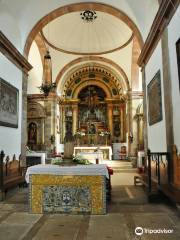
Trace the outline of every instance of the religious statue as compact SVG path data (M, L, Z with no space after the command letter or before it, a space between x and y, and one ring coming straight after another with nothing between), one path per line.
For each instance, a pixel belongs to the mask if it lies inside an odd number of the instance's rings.
M36 144L37 142L37 128L36 124L32 122L32 123L29 124L28 135L28 143L31 144Z
M90 93L85 99L85 103L88 104L89 107L94 108L98 106L99 105L99 101L100 101L99 97L96 91L94 90L95 91L91 92Z
M88 133L91 134L96 134L96 129L94 124L90 124Z

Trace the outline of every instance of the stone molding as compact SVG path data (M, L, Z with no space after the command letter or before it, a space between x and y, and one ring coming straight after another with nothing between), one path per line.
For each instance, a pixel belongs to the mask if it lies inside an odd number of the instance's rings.
M32 68L32 66L26 59L17 49L8 39L2 32L1 30L0 32L0 51L14 64L21 70L27 74Z
M164 0L163 2L162 0L158 11L154 20L147 38L145 42L138 60L138 64L141 68L142 67L147 64L150 58L160 39L165 29L169 23L179 5L180 1L178 0Z

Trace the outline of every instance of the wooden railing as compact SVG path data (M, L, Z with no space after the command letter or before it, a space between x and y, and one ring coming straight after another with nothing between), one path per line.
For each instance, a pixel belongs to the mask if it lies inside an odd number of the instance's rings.
M146 188L148 192L148 196L149 200L153 200L157 198L155 197L162 196L158 193L162 193L172 201L172 202L180 204L180 155L178 155L176 147L174 145L173 150L172 159L170 158L170 154L166 152L152 152L148 151L147 158L147 162L146 162L144 171L141 175L141 181Z
M170 185L170 158L169 153L165 152L152 152L148 151L148 163L147 167L148 175L148 192L151 193L160 190L162 190L164 186L166 186Z

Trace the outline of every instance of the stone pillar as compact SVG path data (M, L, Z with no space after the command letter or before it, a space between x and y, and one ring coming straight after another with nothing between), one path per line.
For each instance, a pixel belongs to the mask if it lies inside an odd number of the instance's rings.
M27 74L23 72L22 79L22 107L21 124L21 156L24 167L26 164L26 152L27 136L27 86L28 76Z
M109 130L111 134L111 138L113 139L113 104L109 103L108 106L108 118L109 126Z
M120 138L121 142L124 142L124 107L122 104L120 107L120 128L121 126L120 132L121 132L120 136L121 140Z
M143 150L144 148L144 140L143 142L144 138L143 140L144 131L144 127L143 114L140 114L139 119L139 150Z
M42 122L42 131L41 129L42 133L42 138L41 141L43 145L44 143L44 138L45 124L45 119L42 119L41 124Z
M74 136L77 131L78 127L78 104L77 103L73 105L72 108L72 112L73 110L72 115L72 122L73 120L72 125L73 125L72 129L72 133Z
M144 117L143 120L144 120L143 124L143 128L144 142L144 147L145 157L147 157L148 145L148 130L147 126L148 122L147 111L147 93L146 80L145 69L143 66L142 71L142 84L144 96L143 97L143 113Z
M46 147L46 150L50 151L51 149L51 140L50 140L52 133L51 129L52 127L52 117L51 113L52 115L51 110L51 101L47 99L48 100L45 100L44 104L46 111L45 125L44 138L45 143Z
M163 34L161 39L162 47L162 52L163 72L163 76L164 96L165 119L166 125L166 134L167 150L170 154L170 179L172 182L173 178L173 160L172 162L173 154L174 135L173 130L173 118L172 95L172 91L171 80L172 82L170 71L169 55L168 38L168 29L166 28Z
M60 117L59 122L60 120L59 124L60 136L60 142L61 144L64 143L64 105L63 104L59 106Z
M132 96L129 92L128 94L127 105L127 117L128 115L127 121L128 137L128 155L131 155L132 148L131 147L130 136L132 132L132 120L133 122L132 117Z

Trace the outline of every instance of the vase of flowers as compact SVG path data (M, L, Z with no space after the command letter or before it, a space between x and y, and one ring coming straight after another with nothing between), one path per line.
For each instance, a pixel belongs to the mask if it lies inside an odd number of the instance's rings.
M109 135L110 137L110 132L108 131L103 131L99 133L100 136L105 137L105 142L107 146L108 140Z
M75 135L75 136L77 140L77 144L79 147L81 137L86 135L85 134L85 133L81 131L77 131Z

